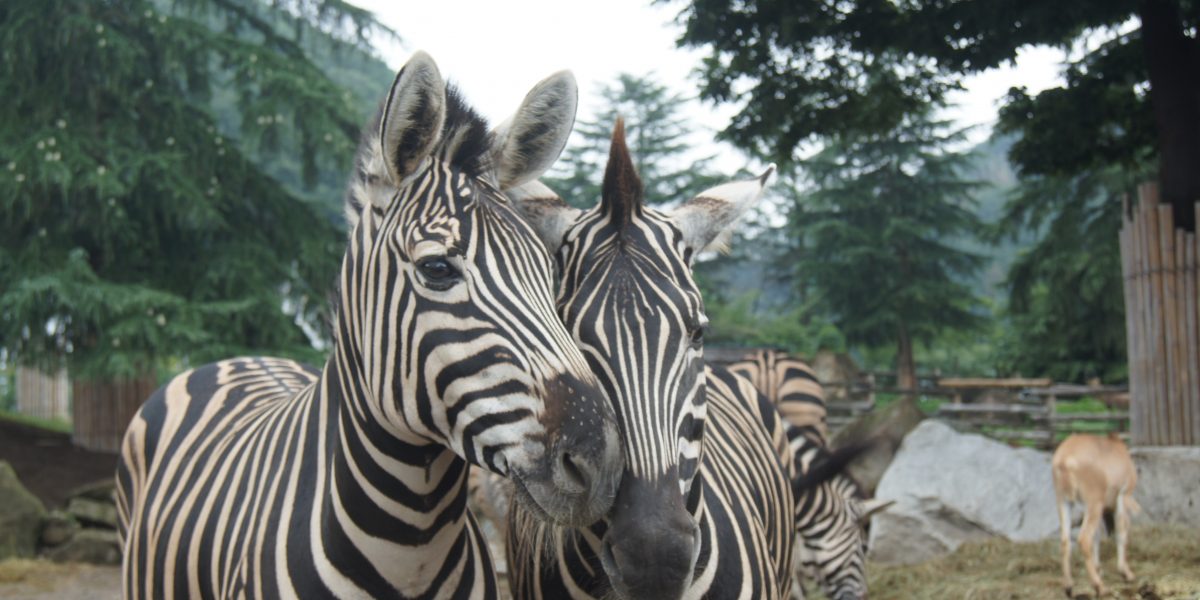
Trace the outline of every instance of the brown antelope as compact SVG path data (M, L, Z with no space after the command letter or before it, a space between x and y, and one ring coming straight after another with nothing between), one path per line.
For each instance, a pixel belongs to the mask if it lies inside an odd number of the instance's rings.
M1115 519L1118 569L1127 581L1133 581L1134 575L1126 562L1126 546L1130 511L1140 511L1140 507L1132 496L1137 480L1137 473L1127 447L1114 433L1106 437L1075 433L1062 442L1053 455L1052 465L1061 531L1062 567L1066 594L1070 598L1073 585L1070 557L1070 536L1071 524L1069 502L1083 502L1086 508L1078 539L1079 546L1089 577L1099 598L1105 591L1099 572L1099 541L1097 530L1102 516L1110 533Z

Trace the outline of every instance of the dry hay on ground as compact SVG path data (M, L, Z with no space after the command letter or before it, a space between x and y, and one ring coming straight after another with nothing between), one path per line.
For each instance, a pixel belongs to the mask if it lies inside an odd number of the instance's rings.
M1063 599L1058 537L1035 543L1016 543L1000 540L966 544L947 557L912 566L870 566L871 600L1016 600ZM1116 570L1114 539L1103 538L1101 551L1101 573L1111 598L1147 600L1200 600L1200 530L1168 526L1134 527L1129 540L1129 563L1137 578L1127 585ZM1092 592L1077 546L1073 544L1072 559L1076 598L1091 598Z

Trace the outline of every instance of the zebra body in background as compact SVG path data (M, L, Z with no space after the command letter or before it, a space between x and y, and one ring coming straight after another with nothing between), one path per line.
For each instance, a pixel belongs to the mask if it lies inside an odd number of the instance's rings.
M465 505L468 462L513 480L519 502L538 517L570 526L585 526L609 511L623 465L613 413L587 364L554 312L551 257L497 186L535 179L559 154L573 123L577 91L569 73L553 76L535 87L506 129L492 133L444 81L430 57L417 52L398 74L381 114L378 134L367 141L392 193L361 206L340 273L334 352L320 372L277 358L241 358L205 365L177 377L150 398L126 431L117 476L120 534L124 549L123 580L125 598L497 598L495 574L485 541Z
M724 365L727 369L750 380L756 388L776 404L780 413L792 426L791 433L803 435L820 446L828 446L827 406L822 385L811 366L802 360L774 350L758 350L737 361Z
M623 125L617 121L600 204L587 212L570 208L544 186L535 183L510 193L557 257L561 278L558 302L560 313L614 403L624 443L626 468L612 513L604 522L577 531L536 521L520 506L510 509L507 550L511 584L516 598L781 598L789 590L794 518L787 437L777 411L744 380L722 369L706 369L701 354L706 320L701 299L691 273L691 261L759 197L771 172L756 180L718 186L669 212L643 206L641 185L624 142Z
M850 476L840 473L831 475L826 482L796 492L796 532L799 539L796 549L796 588L793 597L804 598L802 581L807 578L816 581L827 597L836 600L866 598L868 589L866 574L867 532L865 527L871 515L892 504L866 499L859 485ZM746 378L776 406L787 421L790 450L798 476L803 477L811 465L827 460L831 453L827 447L826 404L822 386L811 367L804 361L775 350L760 350L727 365L730 371Z

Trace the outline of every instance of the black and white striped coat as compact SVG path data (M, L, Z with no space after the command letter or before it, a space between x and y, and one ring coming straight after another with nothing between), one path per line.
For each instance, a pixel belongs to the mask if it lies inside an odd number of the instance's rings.
M815 581L827 597L836 600L865 599L868 591L866 572L867 534L865 526L871 515L891 504L866 500L859 485L847 475L835 474L826 482L810 486L796 495L797 567L796 581L800 584L807 578ZM802 477L812 465L829 459L830 452L827 447L826 404L823 389L814 371L806 362L778 351L756 351L741 360L726 365L730 370L744 377L777 406L788 424L790 447L797 474ZM800 586L793 596L803 598L803 592Z
M715 187L669 213L643 206L641 186L624 143L623 129L618 121L599 206L584 212L569 208L542 186L532 185L510 193L557 255L561 279L558 303L560 314L614 403L625 449L626 468L612 513L604 522L577 531L537 522L517 506L510 511L507 559L515 598L781 598L790 588L793 506L786 432L776 410L745 380L720 369L707 369L702 359L703 305L689 269L692 257L707 245L759 196L767 178Z
M371 143L392 193L351 210L360 214L341 268L334 352L320 372L280 358L240 358L203 366L178 376L152 396L132 422L124 440L117 478L125 598L495 598L499 591L486 544L465 503L469 462L513 480L519 502L538 517L566 525L584 525L609 512L622 464L613 414L588 366L554 311L549 254L497 186L536 178L559 154L574 119L575 87L570 75L556 75L534 88L507 129L492 133L442 80L431 58L418 52L398 74Z

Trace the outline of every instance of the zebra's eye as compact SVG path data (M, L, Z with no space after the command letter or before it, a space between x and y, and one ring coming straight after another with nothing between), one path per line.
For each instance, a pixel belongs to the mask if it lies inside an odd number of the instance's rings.
M697 347L703 344L706 327L704 326L697 326L691 331L690 340L692 346Z
M426 286L438 290L446 290L453 286L462 276L445 256L433 256L419 260L416 266L421 275L422 280Z

